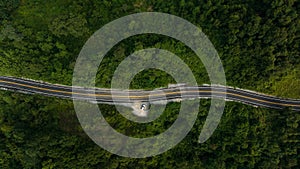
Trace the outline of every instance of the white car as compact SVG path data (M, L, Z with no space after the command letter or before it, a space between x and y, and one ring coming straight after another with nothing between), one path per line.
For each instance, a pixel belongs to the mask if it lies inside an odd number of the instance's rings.
M142 110L146 110L147 108L148 107L144 104L141 104L140 110L141 109Z

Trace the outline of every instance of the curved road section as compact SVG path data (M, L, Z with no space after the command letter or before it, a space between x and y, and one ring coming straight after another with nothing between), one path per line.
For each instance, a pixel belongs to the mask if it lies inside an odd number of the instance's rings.
M207 85L199 86L174 86L166 88L160 88L152 91L142 90L123 90L99 88L93 88L75 87L62 85L46 83L44 82L12 77L0 76L0 89L9 90L31 94L39 94L56 97L89 101L95 103L95 97L96 99L96 103L113 104L118 104L122 105L127 104L141 103L162 104L160 103L179 101L188 99L207 98L217 98L239 102L257 107L258 106L279 109L290 108L291 110L300 111L300 99L284 99L247 90L240 89L224 86L211 86ZM114 98L111 98L113 94Z

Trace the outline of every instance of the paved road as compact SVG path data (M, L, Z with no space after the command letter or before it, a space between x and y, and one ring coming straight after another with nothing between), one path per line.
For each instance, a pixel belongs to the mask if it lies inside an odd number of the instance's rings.
M296 111L300 111L300 100L290 99L285 99L254 92L247 90L237 89L225 86L181 86L166 88L160 88L152 91L140 90L122 90L98 88L92 89L94 88L74 87L47 83L33 80L10 77L0 76L0 88L31 94L40 94L48 96L53 96L63 98L92 101L93 102L109 104L118 104L142 102L149 102L152 104L159 103L165 101L171 102L172 101L178 101L187 99L204 98L218 98L235 101L254 106L259 106L277 109L290 108Z

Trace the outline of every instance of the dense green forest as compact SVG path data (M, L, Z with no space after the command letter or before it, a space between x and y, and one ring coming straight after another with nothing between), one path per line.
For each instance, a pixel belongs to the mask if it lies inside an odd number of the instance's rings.
M0 75L23 77L57 83L71 85L73 69L78 55L83 45L92 34L107 23L123 16L139 12L163 12L181 17L200 27L217 49L224 66L228 85L249 89L282 97L300 98L300 44L299 40L300 22L300 2L295 0L263 0L259 1L251 0L202 0L180 0L176 1L150 0L110 0L97 1L83 0L52 0L48 1L36 0L0 0ZM279 110L256 108L238 103L227 102L221 122L212 137L202 145L198 143L198 137L206 117L210 104L210 100L201 100L201 105L196 123L186 138L174 148L160 155L141 159L125 158L107 152L90 140L82 130L77 120L72 101L35 95L28 95L5 91L0 91L0 168L300 168L300 134L299 129L300 113L289 110ZM192 69L198 84L209 83L208 75L202 63L192 51L181 42L164 36L148 34L128 38L116 45L104 58L99 68L96 84L100 87L109 87L114 71L125 57L140 49L154 47L171 51L180 57ZM154 135L167 129L174 121L180 103L169 103L166 110L159 118L147 125L135 124L121 117L113 105L98 105L106 118L118 131L131 135L145 136ZM168 74L158 70L152 69L139 73L131 83L131 88L148 89L166 86L169 83L174 83L174 79Z

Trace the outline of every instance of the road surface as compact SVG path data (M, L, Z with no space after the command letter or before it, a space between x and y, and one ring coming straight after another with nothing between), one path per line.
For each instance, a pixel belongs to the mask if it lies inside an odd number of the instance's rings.
M187 99L206 98L219 98L243 103L248 105L280 109L289 108L296 111L300 111L300 99L285 99L259 93L252 91L223 86L213 85L215 86L177 86L173 87L156 89L152 91L142 90L123 90L99 88L89 88L69 86L48 83L26 79L12 77L0 76L0 88L2 89L9 90L31 94L40 94L48 96L53 96L55 97L90 101L95 103L114 104L122 104L144 102L153 104L157 103L166 102L179 101Z

